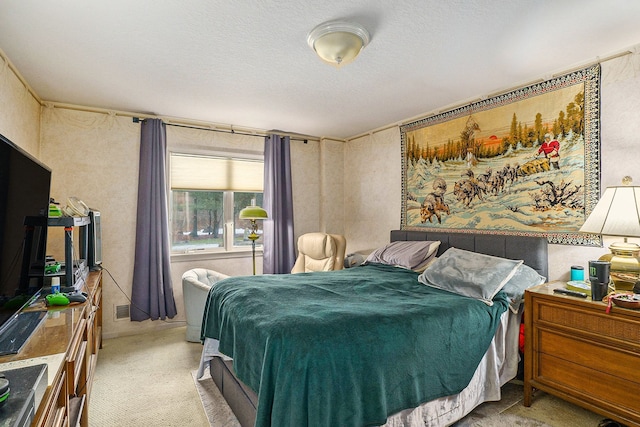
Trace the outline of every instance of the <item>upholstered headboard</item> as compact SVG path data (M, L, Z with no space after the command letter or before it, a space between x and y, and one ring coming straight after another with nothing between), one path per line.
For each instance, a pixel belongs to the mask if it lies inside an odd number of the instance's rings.
M451 247L511 259L523 260L525 264L533 268L540 274L548 279L548 243L546 238L540 237L534 237L465 233L450 233L422 231L391 230L390 241L441 241L438 251L438 256Z

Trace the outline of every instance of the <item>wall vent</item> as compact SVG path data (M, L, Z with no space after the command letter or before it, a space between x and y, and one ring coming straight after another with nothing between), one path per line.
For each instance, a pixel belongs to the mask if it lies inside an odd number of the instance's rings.
M114 317L115 320L122 320L129 319L130 317L130 305L126 304L128 305L117 305L113 308L115 308Z

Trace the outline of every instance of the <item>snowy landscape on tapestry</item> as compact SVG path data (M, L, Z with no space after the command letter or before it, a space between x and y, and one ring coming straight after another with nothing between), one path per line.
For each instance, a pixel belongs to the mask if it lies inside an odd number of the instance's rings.
M436 160L432 163L427 160L421 159L407 168L407 223L414 226L421 224L421 206L426 196L433 191L433 185L437 178L444 179L447 184L447 189L443 196L451 212L441 214L442 228L481 229L544 232L550 229L570 231L575 231L575 224L584 222L584 208L583 204L584 190L582 186L583 178L584 153L581 135L576 138L570 134L570 138L559 140L562 148L561 168L545 170L527 175L517 175L513 181L505 181L503 188L495 189L487 187L487 192L483 191L471 200L468 205L454 194L455 183L468 179L466 163L463 159L441 162ZM483 174L489 169L495 174L506 166L516 167L535 159L539 146L529 148L517 147L502 155L491 159L478 159L477 164L469 169L474 173L474 179ZM569 186L568 191L579 189L566 203L554 205L544 204L544 193L552 190L549 184L540 184L547 181L558 185L563 182ZM439 223L435 214L429 222ZM536 207L536 200L540 200L543 207Z
M403 194L404 224L406 228L419 229L423 228L506 232L518 234L547 235L558 233L576 233L585 220L585 195L588 188L585 170L592 169L588 145L585 141L584 106L584 85L575 85L557 91L488 110L464 114L408 129L403 135ZM548 147L550 142L556 145L555 151Z

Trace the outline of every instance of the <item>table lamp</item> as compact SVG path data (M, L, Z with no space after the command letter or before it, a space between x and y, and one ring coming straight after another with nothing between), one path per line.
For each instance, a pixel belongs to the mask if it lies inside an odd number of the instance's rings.
M263 220L268 218L267 212L262 208L258 206L253 205L245 208L240 211L239 216L240 219L248 219L251 224L251 232L248 236L252 243L253 274L254 276L256 273L255 248L256 242L260 235L257 234L258 228L256 220Z
M614 243L608 247L612 252L604 255L598 259L604 261L609 261L611 265L610 272L616 291L629 291L640 287L640 245L626 241L628 237L640 237L640 186L631 186L632 178L627 176L623 180L623 186L608 187L581 228L580 232L611 236L619 236L624 238L623 242Z

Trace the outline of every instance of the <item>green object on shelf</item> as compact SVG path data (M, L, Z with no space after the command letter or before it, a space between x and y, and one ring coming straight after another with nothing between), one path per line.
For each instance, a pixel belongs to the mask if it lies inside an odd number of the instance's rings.
M57 292L53 294L49 294L45 297L47 305L52 306L57 306L68 305L70 302L68 298L65 294Z
M51 217L60 217L62 216L62 212L59 206L53 203L49 205L49 212L48 216Z
M57 262L49 264L48 263L45 267L45 274L54 274L60 272L61 268L61 264Z

